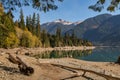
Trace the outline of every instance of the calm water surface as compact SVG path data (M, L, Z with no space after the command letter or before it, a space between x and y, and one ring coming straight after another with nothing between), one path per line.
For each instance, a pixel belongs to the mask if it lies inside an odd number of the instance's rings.
M111 47L107 48L109 47L105 47L103 48L97 48L93 50L79 51L81 50L71 51L50 51L52 52L47 51L43 53L38 54L40 53L36 54L38 55L33 55L34 57L39 58L61 58L70 57L83 60L91 61L106 62L116 62L118 57L119 55L120 57L120 48L118 47L114 48L116 47Z
M78 57L78 59L80 59L90 61L97 61L102 62L100 61L105 62L116 62L118 58L120 55L120 47L104 47L102 48L98 48L94 49L90 55L86 56Z

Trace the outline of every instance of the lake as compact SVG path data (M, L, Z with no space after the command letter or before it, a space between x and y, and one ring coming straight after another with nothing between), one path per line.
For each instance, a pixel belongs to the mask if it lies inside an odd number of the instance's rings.
M97 48L91 51L93 52L89 55L87 56L78 57L78 59L80 59L89 61L93 61L104 62L116 62L118 58L120 55L120 47L102 47L100 48L101 47Z
M118 47L99 47L93 50L79 51L81 50L69 51L50 51L52 52L48 51L44 52L39 54L39 53L35 55L33 55L34 57L39 58L62 58L69 57L77 59L85 60L90 61L105 62L116 62L118 58L119 55L120 57L120 48Z

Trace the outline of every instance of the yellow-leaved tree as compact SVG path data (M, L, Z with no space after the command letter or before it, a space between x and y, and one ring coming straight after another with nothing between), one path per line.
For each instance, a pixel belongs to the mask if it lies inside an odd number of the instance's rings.
M4 42L5 44L3 45L7 48L11 48L12 46L12 48L17 47L19 43L19 39L17 37L13 32L9 32L7 37L6 38Z
M27 29L25 30L24 30L21 37L19 37L20 39L20 46L27 47L40 47L41 45L41 43L39 39L35 36L33 36L31 32L30 33Z

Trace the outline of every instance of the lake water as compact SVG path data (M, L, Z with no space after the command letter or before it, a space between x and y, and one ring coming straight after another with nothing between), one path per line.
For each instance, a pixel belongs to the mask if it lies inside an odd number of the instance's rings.
M91 51L93 52L91 54L87 56L83 56L78 58L79 59L90 61L94 61L103 62L116 62L118 58L120 55L120 47L105 47L101 48L97 48Z
M70 57L83 60L91 61L106 62L116 62L118 58L119 55L120 57L120 48L116 47L104 47L102 48L97 48L93 50L79 51L80 50L70 51L50 51L52 52L47 51L43 53L35 55L34 56L34 57L39 58L59 58Z

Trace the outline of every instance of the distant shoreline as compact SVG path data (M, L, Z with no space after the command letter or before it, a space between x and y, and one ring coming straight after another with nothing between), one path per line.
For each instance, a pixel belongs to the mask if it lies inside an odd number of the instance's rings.
M120 46L96 46L94 47L99 48L100 47L101 48L103 47L108 48L106 47L110 48L109 47L117 48L115 47L120 47Z
M65 47L56 47L52 49L57 50L86 50L95 49L97 47L93 46L77 46L79 47L74 46L70 47L72 46L67 46Z
M18 53L22 54L29 53L38 53L47 51L51 51L55 50L64 51L77 50L92 50L96 48L95 46L76 46L78 47L74 46L67 46L63 47L58 47L50 48L52 47L44 48L40 48L42 47L36 48L22 48L24 47L19 48L7 49L0 48L0 52L14 53Z

